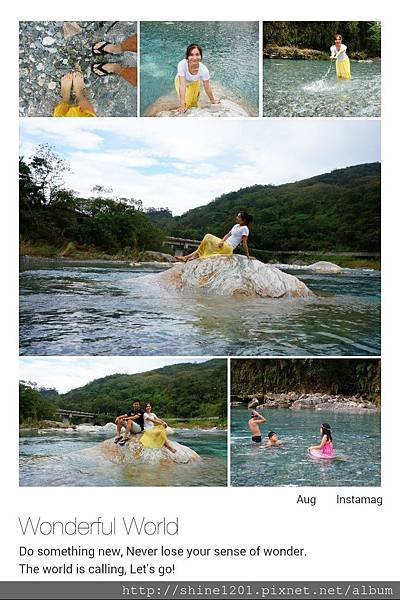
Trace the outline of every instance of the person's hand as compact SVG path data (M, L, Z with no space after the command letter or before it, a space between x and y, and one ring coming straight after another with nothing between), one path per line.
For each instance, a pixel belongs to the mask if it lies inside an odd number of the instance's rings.
M224 246L224 242L222 241L218 243L218 247L221 248Z
M213 104L220 104L220 99L214 99L210 102Z

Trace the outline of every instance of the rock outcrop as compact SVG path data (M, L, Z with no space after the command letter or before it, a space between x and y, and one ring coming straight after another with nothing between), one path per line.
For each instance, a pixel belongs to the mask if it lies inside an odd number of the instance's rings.
M176 453L171 452L165 447L158 449L145 448L141 445L140 440L141 434L137 434L132 436L124 446L114 443L113 437L83 452L93 457L103 458L117 464L151 464L155 465L162 464L187 464L201 461L201 457L194 451L188 447L170 440L171 445L176 449Z
M338 273L342 271L343 269L339 266L333 263L326 261L318 261L308 266L308 269L318 273Z
M232 100L225 99L221 99L218 104L211 104L197 108L188 109L185 113L179 113L176 108L168 110L159 111L155 116L160 117L183 117L187 118L194 117L248 117L252 115L244 108Z
M157 285L161 288L172 291L199 290L208 294L239 297L287 298L312 297L312 293L303 282L296 277L285 273L276 268L256 260L250 260L240 255L232 256L217 256L206 259L199 259L176 265L166 271L141 277L139 281L153 285Z
M374 413L379 412L379 407L364 398L360 395L348 396L320 393L308 393L289 392L285 393L256 394L248 397L231 396L231 399L235 405L241 404L247 406L249 401L251 402L255 396L260 403L254 408L257 410L261 409L288 408L295 410L303 410L362 413Z

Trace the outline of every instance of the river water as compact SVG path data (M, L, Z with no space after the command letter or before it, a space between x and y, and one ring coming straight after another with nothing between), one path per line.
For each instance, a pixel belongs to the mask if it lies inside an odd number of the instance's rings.
M380 414L362 414L340 413L304 410L278 409L263 411L268 423L262 427L263 439L271 429L278 434L284 445L280 448L261 448L253 443L247 425L249 410L241 407L233 407L231 413L231 485L237 486L380 486L381 459L380 422ZM331 425L334 439L335 460L316 460L308 456L307 447L319 444L319 428L321 423L326 421Z
M22 433L20 439L20 485L25 486L225 486L227 482L227 433L219 430L201 430L187 429L175 430L175 435L170 436L170 440L189 447L201 456L202 461L191 464L170 464L166 465L138 464L116 464L100 456L96 461L92 453L86 451L113 436L114 432L102 431L102 427L86 426L78 426L77 430L44 430L38 433L26 432Z
M335 64L333 64L328 75L327 74L330 65L329 61L305 60L268 59L263 61L264 79L264 101L263 112L264 116L277 117L379 117L381 113L381 72L380 63L351 62L352 80L348 81L341 81L336 78Z
M257 22L141 22L141 93L141 115L160 97L174 93L174 82L178 62L185 57L186 47L192 43L199 43L203 49L203 62L209 68L211 85L215 87L216 95L220 96L221 89L225 92L224 96L245 106L258 115L258 73L259 55Z
M158 267L134 267L111 264L84 265L70 261L30 259L21 263L20 292L20 353L24 355L184 355L188 356L265 355L380 355L380 272L364 270L346 270L336 275L321 275L304 270L284 269L300 277L317 296L310 299L239 299L210 296L169 295L139 281L142 275L158 271Z

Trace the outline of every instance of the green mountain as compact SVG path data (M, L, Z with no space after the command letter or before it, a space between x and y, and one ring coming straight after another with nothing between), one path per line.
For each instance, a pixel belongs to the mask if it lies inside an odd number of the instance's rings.
M250 246L257 249L274 251L295 250L315 252L331 251L362 252L380 252L380 220L381 168L380 163L369 163L337 170L297 182L280 185L255 185L222 195L205 206L198 207L170 220L167 226L169 235L200 240L206 232L211 232L219 236L226 234L235 222L235 215L240 209L250 212L254 219L249 240Z
M226 416L227 406L227 374L226 361L214 359L203 363L186 363L173 365L139 374L116 374L95 380L58 397L59 408L113 415L123 414L129 409L134 399L139 399L143 407L146 402L151 402L154 412L162 417L177 417L181 418L196 417Z

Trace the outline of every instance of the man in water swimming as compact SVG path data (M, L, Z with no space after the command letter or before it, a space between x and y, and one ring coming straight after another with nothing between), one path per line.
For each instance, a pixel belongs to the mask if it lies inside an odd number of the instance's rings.
M117 431L114 440L115 444L124 445L128 440L131 433L141 433L144 428L144 411L141 407L139 400L133 400L132 407L126 414L116 417ZM125 425L125 436L121 436L121 428Z
M251 414L252 415L248 422L248 426L252 435L252 441L255 443L261 443L262 439L260 425L266 422L265 416L264 417L254 410L253 410Z
M277 446L275 447L280 447L282 444L278 437L278 436L275 432L271 431L268 434L268 440L263 447L267 448Z

